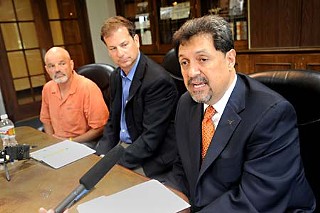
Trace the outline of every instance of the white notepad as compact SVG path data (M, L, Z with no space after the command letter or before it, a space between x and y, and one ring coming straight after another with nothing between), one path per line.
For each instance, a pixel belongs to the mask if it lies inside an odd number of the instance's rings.
M31 153L30 154L31 158L43 162L56 169L64 166L78 160L91 154L95 153L95 150L92 149L83 144L82 144L68 140L66 140L50 146L49 146Z
M132 187L109 196L102 196L81 204L77 206L78 213L104 213L108 212L115 213L151 213L175 213L190 207L190 205L166 187L162 184L156 180L149 180L149 181L142 183Z

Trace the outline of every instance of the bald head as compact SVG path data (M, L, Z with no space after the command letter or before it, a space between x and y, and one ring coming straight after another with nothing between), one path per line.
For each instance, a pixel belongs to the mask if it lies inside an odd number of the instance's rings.
M45 66L46 70L50 76L55 82L60 84L63 83L67 83L71 76L73 72L74 64L72 60L68 51L63 48L59 47L53 47L49 49L45 55Z
M45 63L47 64L48 57L49 58L53 56L54 57L60 56L70 60L71 59L70 55L68 51L61 47L53 47L51 48L46 52L45 57Z

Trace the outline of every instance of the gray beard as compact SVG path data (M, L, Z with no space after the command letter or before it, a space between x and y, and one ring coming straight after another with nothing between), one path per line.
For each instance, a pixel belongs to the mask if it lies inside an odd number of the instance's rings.
M58 84L67 82L68 78L67 76L65 76L58 78L54 78L53 80Z
M203 95L200 93L197 94L189 92L193 100L198 103L203 103L208 104L211 99L212 99L212 94L210 90L209 93L210 94L204 95Z

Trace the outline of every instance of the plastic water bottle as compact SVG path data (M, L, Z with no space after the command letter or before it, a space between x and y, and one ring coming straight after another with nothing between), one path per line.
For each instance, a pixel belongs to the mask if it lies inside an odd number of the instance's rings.
M15 146L18 144L15 137L15 130L14 123L9 119L7 114L3 114L2 116L1 114L0 129L0 133L3 144L3 148L7 146Z

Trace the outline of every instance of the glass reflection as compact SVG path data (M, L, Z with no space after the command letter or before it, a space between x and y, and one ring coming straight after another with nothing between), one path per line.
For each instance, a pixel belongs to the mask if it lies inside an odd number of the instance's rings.
M38 40L36 32L35 25L33 22L25 22L27 23L22 22L24 23L19 23L19 25L21 33L23 44L23 46L25 49L30 48L34 48L39 47Z
M12 2L11 0L1 0L0 3L1 3L0 10L0 21L13 21L17 20L15 18Z
M4 41L6 48L7 51L14 50L22 49L21 39L20 38L18 28L16 23L5 23L1 24L1 29Z
M61 22L59 21L50 21L50 25L52 34L53 42L55 46L63 45L64 43L63 35L62 31Z
M45 70L44 71L44 67L41 56L39 49L35 49L37 50L29 50L25 51L26 57L29 73L30 75L34 75L43 74Z
M28 76L27 68L25 62L24 56L22 51L17 51L13 52L9 52L7 53L10 66L11 73L13 78L19 78Z
M16 10L17 15L17 19L20 21L34 20L33 15L32 10L30 2L30 0L15 0L14 2Z
M59 19L59 13L56 0L46 0L47 10L49 19Z

